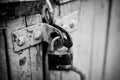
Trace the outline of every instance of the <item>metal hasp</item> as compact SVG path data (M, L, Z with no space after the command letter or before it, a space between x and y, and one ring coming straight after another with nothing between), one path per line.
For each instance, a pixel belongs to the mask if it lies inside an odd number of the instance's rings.
M54 32L60 33L59 30L56 29L50 25L45 23L40 23L38 24L24 28L16 30L11 33L12 37L13 47L14 52L17 52L23 50L27 48L35 45L41 43L39 42L45 41L49 43L50 41L50 35L53 31Z

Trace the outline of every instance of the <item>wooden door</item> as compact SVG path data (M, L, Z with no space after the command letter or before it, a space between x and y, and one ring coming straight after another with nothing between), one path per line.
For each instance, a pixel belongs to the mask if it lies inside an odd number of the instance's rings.
M69 24L66 26L69 26L73 20L73 23L75 23L75 27L73 28L66 27L65 26L66 30L71 31L70 34L71 35L73 40L73 44L74 44L72 48L73 50L73 66L75 66L85 74L86 78L86 80L102 80L104 71L103 72L104 66L104 60L106 41L106 36L108 20L108 14L109 2L106 0L86 0L88 1L81 0L83 1L78 0L78 1L71 2L63 5L60 5L59 10L60 8L60 12L59 17L64 19L61 19L61 23L63 20L63 24ZM80 76L78 74L71 71L69 72L61 72L61 76L62 80L80 80Z
M119 57L119 26L119 3L113 1L113 5L111 5L110 1L106 0L75 0L75 1L67 3L62 5L58 5L54 6L54 13L55 23L62 26L64 28L68 31L71 36L73 41L73 45L72 49L73 53L73 65L84 73L86 77L86 80L112 80L114 79L119 80L119 61L118 63ZM32 14L28 16L24 16L14 19L15 20L10 20L5 23L6 29L5 31L1 30L0 31L0 39L2 47L3 48L0 47L0 53L2 53L0 57L1 57L0 66L0 68L1 66L3 71L0 72L0 75L5 74L4 76L0 76L0 80L2 77L2 80L6 80L10 77L10 80L41 80L43 79L42 60L42 49L41 44L38 44L17 53L13 51L13 47L12 38L11 32L15 30L31 26L41 22L41 16L40 14L36 14L32 15ZM76 72L70 71L50 71L50 79L53 80L80 80L81 75L80 77ZM112 6L112 14L110 11L110 6ZM110 22L109 23L110 16L111 18ZM109 34L109 30L110 28L110 32ZM117 21L114 20L117 19ZM112 15L109 14L111 13ZM110 35L109 37L107 36ZM113 64L110 63L112 62ZM115 73L117 72L118 74Z
M13 20L7 22L6 36L7 40L8 50L7 48L9 57L10 69L10 76L11 80L39 80L37 79L42 80L42 66L41 53L41 49L40 44L36 45L33 47L28 48L19 52L14 52L13 47L12 39L13 35L12 37L11 32L15 31L13 30L18 30L18 29L27 27L31 25L34 25L40 22L41 22L41 18L40 14L35 14L37 15L32 15L28 17L24 18L26 17L23 17Z

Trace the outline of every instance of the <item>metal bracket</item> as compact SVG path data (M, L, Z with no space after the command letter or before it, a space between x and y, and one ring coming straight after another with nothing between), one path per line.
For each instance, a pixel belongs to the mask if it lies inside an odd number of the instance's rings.
M59 30L56 29L52 26L44 23L41 23L31 26L16 30L12 32L12 36L13 48L14 52L17 52L23 50L27 48L35 45L41 43L39 42L45 41L49 43L50 43L50 35L52 32L56 32L60 33Z

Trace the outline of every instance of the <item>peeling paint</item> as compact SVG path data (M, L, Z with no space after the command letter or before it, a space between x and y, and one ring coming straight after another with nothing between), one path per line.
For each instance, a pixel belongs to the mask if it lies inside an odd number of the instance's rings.
M26 59L26 57L23 57L23 58L19 60L19 65L21 66L25 65Z

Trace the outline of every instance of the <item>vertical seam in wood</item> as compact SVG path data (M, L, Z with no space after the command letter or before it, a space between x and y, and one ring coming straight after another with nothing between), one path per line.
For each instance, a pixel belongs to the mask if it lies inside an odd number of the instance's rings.
M32 69L31 64L31 58L30 51L30 47L28 48L29 52L28 50L30 62L30 70L31 80L32 80L32 71L31 67Z
M62 71L60 71L60 80L62 80Z
M59 11L58 16L61 17L61 9L60 5L58 5L58 9Z
M28 27L27 21L26 17L27 18L25 15L25 26Z
M6 33L5 35L6 32L6 29L4 29L3 32L4 39L5 51L6 60L7 70L7 74L8 80L9 80L13 79L11 77L11 72L10 68L11 70L10 63L9 61L10 61L8 53L8 52L7 48L8 50L7 43Z
M29 61L30 72L31 80L32 80L32 70L31 61L30 48L30 46L28 49ZM25 16L25 26L28 27L27 20L27 16Z
M106 33L106 38L105 45L104 58L103 66L103 70L102 73L103 71L102 76L102 80L105 80L105 74L106 64L108 51L108 46L109 36L110 28L111 16L112 8L112 4L113 0L108 0L109 5L108 8L109 6L108 11L108 19Z

